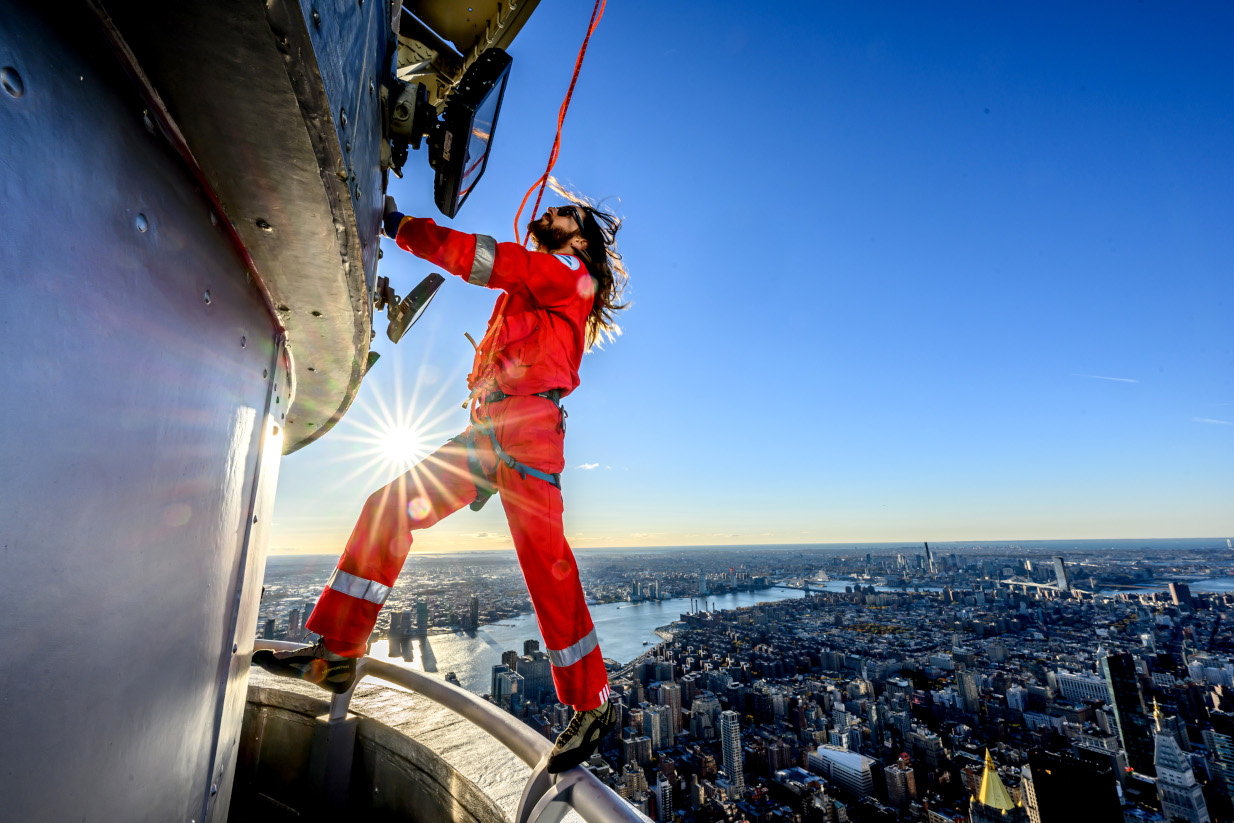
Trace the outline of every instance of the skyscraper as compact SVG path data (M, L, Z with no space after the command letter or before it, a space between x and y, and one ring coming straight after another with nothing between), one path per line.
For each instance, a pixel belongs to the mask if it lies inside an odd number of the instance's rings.
M1143 700L1134 659L1130 653L1109 654L1101 660L1102 672L1109 688L1120 740L1127 757L1128 764L1132 769L1151 776L1155 773L1154 764L1154 745L1151 725Z
M492 666L491 685L490 693L495 699L498 693L498 679L501 674L510 671L509 665L501 664Z
M1188 584L1180 582L1173 582L1169 584L1169 589L1173 603L1181 608L1189 611L1193 609L1192 602L1192 596Z
M1064 592L1070 592L1070 587L1069 580L1066 568L1065 559L1061 556L1053 556L1053 562L1058 590Z
M426 636L428 632L428 609L426 601L422 598L418 598L416 605L416 633L421 636Z
M1191 764L1172 733L1163 728L1163 717L1154 700L1155 736L1154 762L1157 778L1156 784L1164 818L1168 821L1185 821L1189 823L1211 823L1202 788L1195 777Z
M470 599L469 612L469 620L468 627L472 629L478 628L479 624L479 600L477 594L473 594Z
M540 650L540 641L533 639L528 639L524 641L523 650L523 654L528 657L532 656L533 652L536 652Z
M970 823L1028 823L1029 819L1027 811L1024 807L1013 802L1010 795L998 774L994 762L987 749L984 770L979 791L970 801ZM1073 819L1069 815L1066 819Z
M654 787L656 802L657 821L668 821L672 819L672 786L670 782L666 782L662 774Z
M910 801L917 797L915 770L912 766L911 761L907 753L902 753L897 762L887 767L884 772L889 804L899 810L904 810Z
M671 724L674 734L682 732L682 697L680 684L662 681L659 690L659 702L668 709Z
M743 766L743 754L741 744L739 716L736 712L728 710L721 713L720 718L720 733L723 751L723 768L735 790L739 793L744 789Z
M1203 737L1212 761L1211 770L1228 795L1234 796L1234 714L1214 710L1209 716L1212 728L1203 730Z
M1029 762L1024 768L1023 794L1031 823L1048 823L1052 821L1077 820L1086 823L1122 823L1123 815L1117 790L1117 778L1110 766L1100 766L1067 754L1034 750L1029 753ZM1084 791L1076 791L1081 785Z

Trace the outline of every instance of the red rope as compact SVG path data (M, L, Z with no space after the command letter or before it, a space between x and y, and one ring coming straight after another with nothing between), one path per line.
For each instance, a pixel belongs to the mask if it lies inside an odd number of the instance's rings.
M537 213L549 177L558 157L560 147L562 127L566 116L585 56L590 37L603 16L606 0L596 0L587 32L579 52L570 84L566 95L559 110L556 134L545 171L529 189L522 199L514 220L514 229L516 241L520 236L520 220L526 203L532 191L539 187L539 192L533 208L533 216ZM520 241L525 245L529 237Z

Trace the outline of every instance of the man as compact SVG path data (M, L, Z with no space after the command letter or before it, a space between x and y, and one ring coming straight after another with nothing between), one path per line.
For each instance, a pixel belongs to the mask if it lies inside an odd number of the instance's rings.
M565 412L559 401L579 385L578 369L585 349L618 332L615 319L626 276L613 242L620 223L610 215L581 204L549 209L526 227L538 250L439 227L431 220L400 215L392 198L387 197L384 233L402 247L474 285L502 291L468 377L472 421L467 430L368 499L341 558L305 627L323 637L319 644L289 652L257 651L252 660L273 673L304 679L340 694L354 685L357 658L362 657L379 612L410 550L412 530L426 528L469 503L476 510L494 493L499 493L549 657L558 698L576 709L570 724L557 740L549 759L548 771L561 772L585 761L615 724L606 672L573 555L563 533L560 473L564 467Z

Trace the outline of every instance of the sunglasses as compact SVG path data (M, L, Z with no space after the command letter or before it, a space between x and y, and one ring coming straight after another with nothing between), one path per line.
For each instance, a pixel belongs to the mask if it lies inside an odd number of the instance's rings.
M588 212L582 207L572 205L557 209L558 216L565 216L574 220L579 227L580 232L584 230L584 222Z

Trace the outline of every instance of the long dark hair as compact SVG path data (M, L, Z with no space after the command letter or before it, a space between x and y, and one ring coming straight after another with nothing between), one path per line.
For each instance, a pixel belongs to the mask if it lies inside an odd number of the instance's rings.
M581 235L587 242L587 250L581 256L597 284L592 308L588 318L586 330L586 344L588 349L613 340L622 333L617 321L617 314L628 307L629 303L621 301L628 283L628 275L623 263L622 256L616 249L616 235L622 224L619 217L561 186L556 179L550 177L549 184L556 193L578 206L585 212Z

